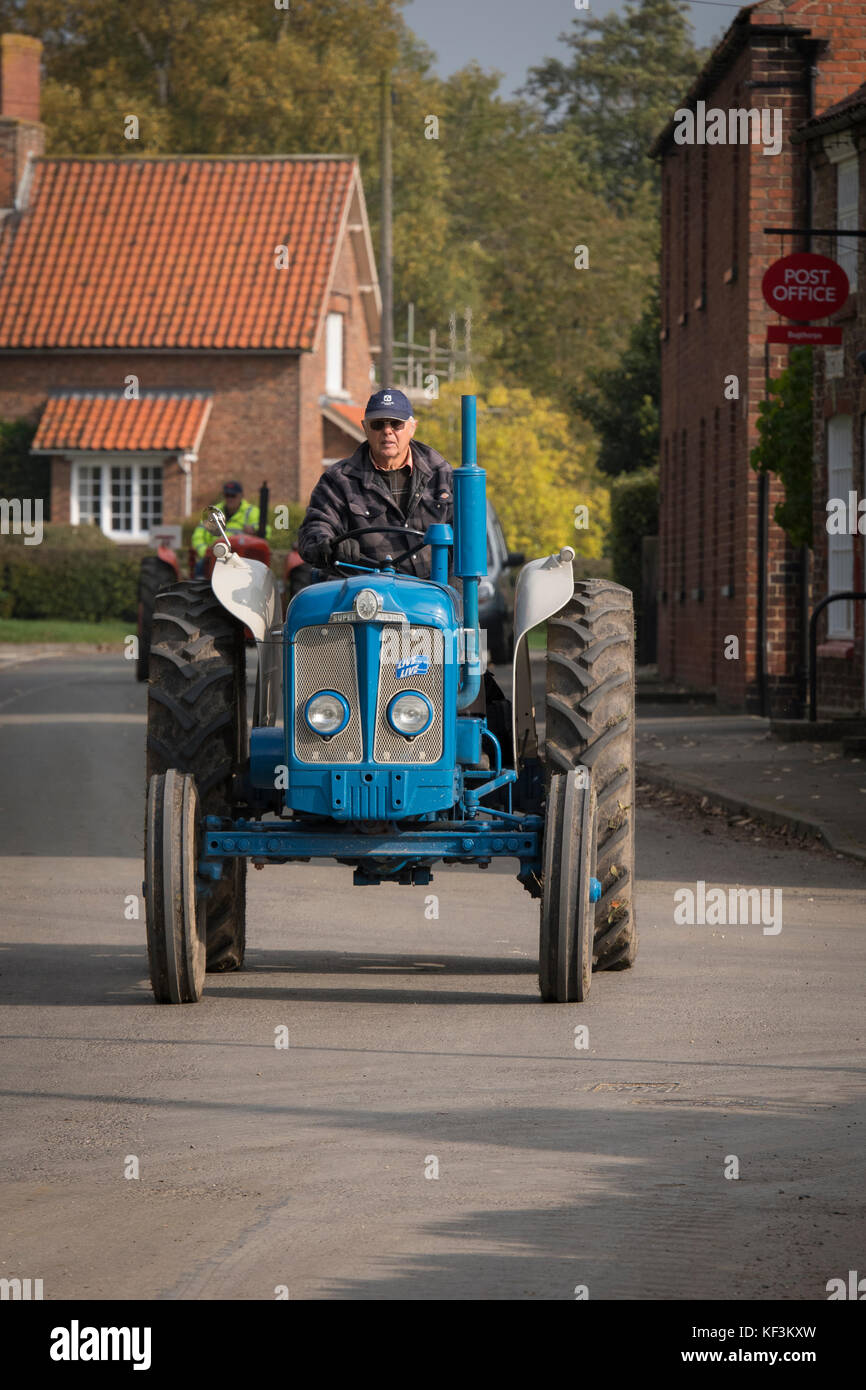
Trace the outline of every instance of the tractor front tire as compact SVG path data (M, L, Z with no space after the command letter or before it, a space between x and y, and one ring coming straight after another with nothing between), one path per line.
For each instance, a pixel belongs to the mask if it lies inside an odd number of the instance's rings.
M585 1002L590 988L593 956L594 912L590 899L590 881L595 861L596 815L596 795L584 768L551 776L545 815L543 855L543 886L540 910L539 985L544 1002Z
M156 1003L165 1004L199 1002L206 973L205 911L196 890L196 868L201 847L201 821L194 777L172 770L151 777L148 788L145 834L145 910L149 971Z
M248 735L246 713L246 655L243 626L224 609L213 593L209 580L195 579L179 582L158 596L153 618L147 733L147 778L174 769L194 775L202 816L233 816L232 785L235 774L248 755ZM244 962L245 940L246 859L233 859L224 864L222 877L212 883L207 895L207 971L212 972L239 970Z
M590 770L597 801L597 857L595 873L603 888L595 910L594 965L596 969L626 969L634 963L638 941L634 903L635 739L634 626L632 592L605 579L577 581L571 602L547 621L547 639L545 761L549 778L585 764Z
M173 568L154 554L142 558L139 574L138 587L138 653L136 665L137 681L144 682L149 678L149 659L152 636L152 621L157 595L176 582L177 577Z

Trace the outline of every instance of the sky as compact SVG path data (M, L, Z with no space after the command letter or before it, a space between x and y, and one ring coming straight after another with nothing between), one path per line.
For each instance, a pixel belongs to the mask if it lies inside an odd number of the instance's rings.
M508 96L524 83L528 67L566 51L557 41L560 33L570 27L572 20L591 15L599 18L624 8L623 0L589 0L589 10L575 11L574 0L409 0L403 11L409 25L438 55L437 72L444 78L475 58L485 70L495 68L506 74L501 89ZM732 1L711 4L695 1L690 8L698 47L718 39L734 18L741 5Z

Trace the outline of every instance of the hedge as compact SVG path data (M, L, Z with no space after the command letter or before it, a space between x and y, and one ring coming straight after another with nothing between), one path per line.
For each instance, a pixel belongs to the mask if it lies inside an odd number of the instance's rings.
M641 575L643 537L658 534L658 502L659 486L657 469L648 470L622 475L611 484L610 550L615 581L629 588L634 593L636 614L640 612L642 580Z
M126 553L96 530L82 532L81 528L46 526L43 542L37 546L25 546L20 538L4 538L0 546L0 616L24 619L53 618L96 622L106 619L117 619L135 623L137 611L137 590L140 556Z

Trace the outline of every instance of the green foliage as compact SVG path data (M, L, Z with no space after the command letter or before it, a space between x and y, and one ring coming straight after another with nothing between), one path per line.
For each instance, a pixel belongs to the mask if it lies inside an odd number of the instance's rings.
M534 558L570 545L582 555L600 557L608 520L608 493L594 468L595 446L588 431L575 433L567 417L550 402L523 389L498 387L478 399L479 464L486 470L488 496L498 512L509 546ZM440 396L420 418L417 433L419 441L432 445L455 466L460 463L460 395L475 389L471 382L443 387ZM588 508L588 529L575 530L575 506L584 505Z
M599 470L610 476L652 468L658 463L660 398L660 322L658 289L653 287L640 320L633 326L625 352L615 367L591 374L592 391L576 395L576 405L594 426L600 437Z
M41 499L43 503L43 518L48 518L50 502L50 461L44 456L31 456L30 449L36 430L36 425L23 418L9 421L0 420L0 498Z
M49 550L96 552L105 555L114 554L117 549L116 544L101 532L98 526L74 526L67 523L43 523L43 538L40 547L27 546L24 534L2 536L0 543L0 555L4 554L7 547L21 547L31 556L42 549Z
M0 549L0 616L21 619L57 619L95 622L113 618L135 623L137 612L137 588L140 557L125 552L96 532L99 541L90 547L78 543L56 544L47 536L41 545L28 547L21 544L8 544L5 537Z
M778 476L784 488L786 500L775 505L774 518L795 545L812 545L813 468L813 431L812 397L813 383L812 349L807 346L791 349L788 367L777 380L768 382L769 399L760 402L757 426L760 441L751 453L751 465L757 472L771 472Z
M640 613L642 540L646 536L656 535L658 531L658 504L659 484L657 470L647 469L639 473L624 474L611 483L610 522L610 545L614 580L633 591L635 599L635 612Z
M693 46L691 24L682 0L639 0L625 5L624 14L612 13L601 18L574 15L570 31L560 36L570 51L568 59L552 58L531 70L527 90L539 100L553 129L570 133L601 180L606 196L620 206L629 206L645 184L657 184L658 174L647 158L647 151L701 68L705 55Z

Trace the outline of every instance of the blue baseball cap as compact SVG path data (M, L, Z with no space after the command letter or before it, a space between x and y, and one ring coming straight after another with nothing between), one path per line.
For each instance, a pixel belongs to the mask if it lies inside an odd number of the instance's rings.
M371 395L366 405L364 419L370 419L391 418L403 420L409 420L413 414L412 406L406 395L397 389L390 388L380 390Z

